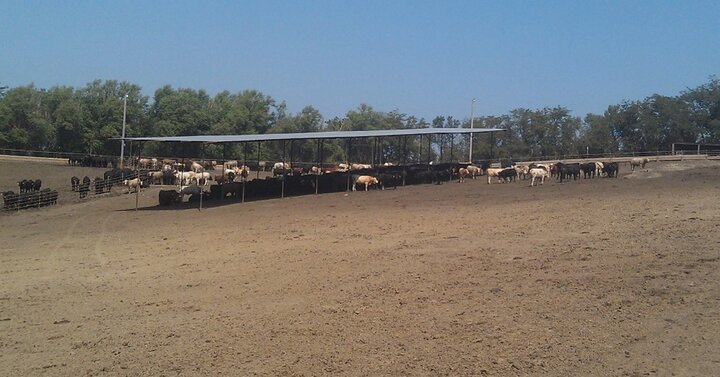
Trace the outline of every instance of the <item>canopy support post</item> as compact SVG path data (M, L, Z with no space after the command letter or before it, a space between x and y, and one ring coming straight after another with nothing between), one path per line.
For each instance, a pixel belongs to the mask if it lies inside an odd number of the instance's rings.
M401 138L403 138L403 175L402 184L404 187L406 183L407 169L407 135Z
M258 167L256 177L256 179L259 179L260 166L260 159L261 143L263 142L259 141L257 145L257 161Z
M135 174L138 184L136 187L135 210L136 211L138 211L139 199L139 194L141 183L141 181L138 168L139 164L135 163ZM139 160L139 153L138 155L138 162ZM134 143L131 143L131 148L133 144Z
M319 192L319 175L321 174L322 170L322 163L323 159L322 152L322 147L323 139L318 139L317 144L317 151L318 161L319 159L318 168L319 170L315 172L316 177L315 182L315 194L317 195Z
M432 135L430 134L428 134L428 153L427 157L428 161L428 165L430 164L431 160L431 153Z
M452 134L451 137L451 141L450 158L450 162L453 163L454 159L454 134Z
M285 140L282 140L282 176L281 181L281 198L284 198L285 180L285 155L286 149ZM274 176L274 171L273 174Z
M248 169L247 175L249 176L249 168L247 168L247 143L242 143L243 149L243 164L241 173L242 189L241 203L245 203L245 192L246 188L245 188L247 180L247 176L242 178L242 174L246 171L243 169Z
M204 194L204 190L202 185L200 185L200 181L201 180L197 179L197 184L200 189L199 208L200 212L202 210L203 198ZM201 143L201 161L205 162L204 161L204 157L205 153L204 154L205 148L205 143ZM203 168L203 172L200 173L204 175L204 170Z
M348 138L346 142L346 154L347 174L346 172L347 178L347 182L346 191L350 191L350 161L349 157L351 141L352 139Z

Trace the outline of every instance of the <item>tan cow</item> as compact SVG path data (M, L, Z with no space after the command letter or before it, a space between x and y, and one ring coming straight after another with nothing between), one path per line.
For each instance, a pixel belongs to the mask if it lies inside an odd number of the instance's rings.
M547 169L539 167L531 169L530 169L529 173L531 177L531 187L534 186L534 183L537 177L540 179L540 185L544 185L544 181L549 175L549 173Z
M139 178L136 178L128 180L127 179L123 181L123 185L128 187L128 193L132 192L131 191L131 187L134 191L135 193L139 188L141 183Z
M356 191L356 188L357 184L363 184L365 187L365 191L368 191L369 186L373 185L377 185L379 183L378 179L372 176L366 175L360 175L356 180L353 185L352 191Z
M458 171L458 175L459 179L458 183L462 183L465 182L465 178L470 175L470 172L465 168L460 168Z
M154 171L148 173L149 177L150 177L153 184L161 184L162 182L163 176L163 172L161 171Z
M486 168L487 182L489 184L491 184L491 178L496 177L494 178L498 178L498 182L502 182L501 181L499 177L499 173L503 171L505 169L501 168L488 168L487 170Z
M472 165L468 165L466 169L471 178L471 179L475 179L476 176L480 176L482 173L482 169L479 167Z
M372 169L372 165L368 164L351 164L350 169L351 170Z
M244 182L245 181L246 181L250 173L250 168L245 165L240 166L242 167L237 167L233 170L236 176L240 176Z
M196 173L200 173L204 172L204 168L203 165L197 162L193 161L191 165L191 170Z
M152 164L152 160L148 158L140 158L137 164L139 169L148 169L150 168Z

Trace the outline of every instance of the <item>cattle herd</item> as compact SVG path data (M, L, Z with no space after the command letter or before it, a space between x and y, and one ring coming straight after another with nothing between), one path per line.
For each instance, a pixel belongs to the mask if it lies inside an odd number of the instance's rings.
M79 198L83 199L87 197L88 193L92 191L96 196L111 191L112 187L119 184L127 185L127 181L139 178L138 177L138 173L132 169L124 168L113 168L113 169L106 171L102 177L96 177L92 180L87 176L85 176L81 179L75 176L70 178L72 191L79 193Z
M282 161L273 165L268 176L263 179L249 179L251 169L234 161L227 161L221 164L211 161L183 161L148 158L135 160L137 169L115 168L106 171L102 177L70 177L70 189L78 194L80 199L86 198L91 193L98 195L110 192L113 186L120 185L126 188L128 193L150 185L180 186L180 189L162 190L158 193L160 205L169 205L182 201L189 195L188 201L222 199L243 197L245 199L277 197L281 195L292 196L320 193L393 188L403 185L426 184L441 184L455 180L461 183L482 176L487 176L487 183L508 183L530 179L530 186L543 185L546 178L556 178L559 182L600 177L617 178L620 165L616 162L555 163L519 165L509 161L502 161L499 168L491 167L489 161L476 164L454 163L418 164L399 166L388 163L378 166L366 164L341 164L320 166L293 166ZM26 180L18 182L19 194L9 191L3 193L4 209L14 210L35 207L57 203L58 191L48 189L41 190L42 180ZM644 167L650 160L646 158L634 158L630 160L631 168Z
M424 184L441 184L455 180L463 183L467 178L474 179L480 176L487 176L487 182L509 183L530 178L530 186L542 185L547 177L553 177L562 182L584 178L608 177L614 178L618 177L619 166L618 162L562 163L517 165L509 161L503 161L500 168L492 168L488 162L475 165L458 163L420 164L401 166L386 164L375 166L364 164L341 164L326 166L292 166L284 161L272 165L271 175L261 179L248 180L249 168L234 161L228 161L222 165L222 174L211 175L204 171L205 167L199 162L187 162L181 171L169 164L163 164L159 171L149 173L152 183L161 182L167 184L167 179L180 186L180 190L163 190L158 193L161 206L183 201L189 195L189 201L206 200L219 200L238 198L242 195L244 199L277 197L281 195L292 196L320 193L393 188L403 185ZM207 192L201 186L210 186ZM214 171L216 165L210 165ZM639 166L647 163L646 159Z
M43 182L39 179L24 179L18 182L19 194L12 191L7 191L2 193L4 204L4 209L9 210L16 210L30 208L36 208L57 203L58 196L58 192L49 188L41 189Z
M110 166L115 167L117 164L117 159L109 156L85 155L83 156L72 156L68 158L68 164L74 166L93 167L97 167L106 168Z

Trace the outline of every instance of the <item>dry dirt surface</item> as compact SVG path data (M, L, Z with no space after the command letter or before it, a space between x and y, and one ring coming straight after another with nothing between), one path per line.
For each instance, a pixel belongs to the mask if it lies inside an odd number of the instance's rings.
M157 187L140 193L140 211L133 211L135 195L122 195L0 215L0 376L104 376L317 375L498 376L717 376L720 372L720 163L713 161L650 163L646 169L632 173L622 165L620 178L558 183L551 179L542 187L528 188L528 182L487 185L484 180L406 187L395 190L329 194L214 206L202 211L190 208L168 209L157 207ZM16 168L2 160L3 173Z

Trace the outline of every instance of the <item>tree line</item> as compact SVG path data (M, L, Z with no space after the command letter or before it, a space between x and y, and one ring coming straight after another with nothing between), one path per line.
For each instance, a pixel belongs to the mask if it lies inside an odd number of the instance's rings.
M430 121L397 111L381 112L364 103L342 116L326 120L316 108L309 106L294 114L287 111L286 104L256 90L246 90L235 93L224 91L212 96L203 90L165 86L156 90L152 99L142 94L141 86L123 81L95 80L80 88L57 86L45 89L29 85L10 88L0 86L0 147L4 148L111 155L118 155L120 138L123 120L123 106L126 105L126 136L160 136L222 134L260 134L269 133L420 128L469 127L470 119L459 120L451 116L438 116ZM492 127L506 129L501 133L473 137L474 159L562 157L575 155L665 151L674 143L720 143L720 80L711 75L707 83L685 90L675 96L652 95L642 100L626 101L608 107L604 114L588 114L583 118L574 115L565 107L534 109L518 108L504 115L477 117L473 120L475 127ZM370 139L347 141L329 140L322 143L325 161L344 161L348 151L355 161L392 162L436 160L467 160L469 137L436 136L431 139L425 137ZM143 155L221 158L238 158L242 156L273 160L279 158L283 151L297 161L313 161L317 159L318 143L314 141L298 141L284 145L279 142L245 145L212 145L143 143Z

